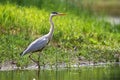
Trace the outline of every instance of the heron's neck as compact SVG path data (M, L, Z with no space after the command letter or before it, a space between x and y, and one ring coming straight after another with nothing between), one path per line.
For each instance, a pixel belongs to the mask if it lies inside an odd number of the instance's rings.
M49 21L50 19L50 24L51 26L48 34L51 39L53 34L54 28L54 24L52 20L52 17L54 16L50 16Z

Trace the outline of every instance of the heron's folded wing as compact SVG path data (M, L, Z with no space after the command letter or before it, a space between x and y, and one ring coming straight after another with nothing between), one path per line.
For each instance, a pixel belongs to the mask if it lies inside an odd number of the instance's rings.
M34 52L40 50L46 46L49 41L48 38L44 38L46 37L37 39L30 44L24 52L25 53Z

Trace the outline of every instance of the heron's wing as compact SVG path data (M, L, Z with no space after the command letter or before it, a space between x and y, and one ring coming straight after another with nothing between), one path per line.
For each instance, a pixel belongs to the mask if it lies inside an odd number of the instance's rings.
M43 49L47 44L49 41L50 40L46 37L42 37L40 38L39 38L32 42L22 54L23 55L27 54L25 53L33 52Z

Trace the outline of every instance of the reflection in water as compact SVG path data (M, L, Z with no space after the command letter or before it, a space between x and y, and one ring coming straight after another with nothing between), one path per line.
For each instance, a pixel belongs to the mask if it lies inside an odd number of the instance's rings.
M37 80L40 79L40 69L38 69L37 72ZM36 80L35 77L34 80Z
M103 67L102 65L102 67L100 66L94 67L96 66L90 67L91 66L77 68L76 70L76 68L72 69L57 69L57 68L54 70L39 70L41 71L37 70L25 70L21 71L23 70L6 71L0 71L0 80L120 80L120 66L119 64L117 65L108 66L108 65Z

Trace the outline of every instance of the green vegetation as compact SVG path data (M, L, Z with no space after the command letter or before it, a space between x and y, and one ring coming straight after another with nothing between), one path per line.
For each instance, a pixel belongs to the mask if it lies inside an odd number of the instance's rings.
M72 64L74 63L78 63L80 59L81 56L84 56L85 60L89 61L98 62L105 62L110 61L114 62L118 59L118 55L117 57L115 56L120 54L119 45L120 47L120 25L112 25L109 23L103 20L101 20L96 16L92 14L91 15L91 11L87 10L86 11L81 8L76 7L75 4L72 4L72 0L69 2L59 1L53 0L49 0L45 2L41 0L40 1L42 2L39 2L39 0L33 1L35 0L31 0L31 2L29 2L29 0L18 0L19 1L13 0L6 0L2 1L1 0L0 7L0 57L1 55L0 60L1 63L5 61L11 60L16 61L18 67L19 66L27 65L26 66L30 63L29 59L27 55L21 58L19 55L26 47L32 41L40 36L44 35L44 34L48 33L50 27L49 22L49 16L50 12L54 10L67 13L67 15L63 17L55 17L53 20L55 24L55 29L53 38L50 44L46 49L42 52L40 61L42 62L41 65L47 64L51 65L58 63L63 63L63 62ZM32 56L35 58L38 56L34 55ZM62 3L58 5L57 4L57 3ZM56 2L56 4L53 3Z

